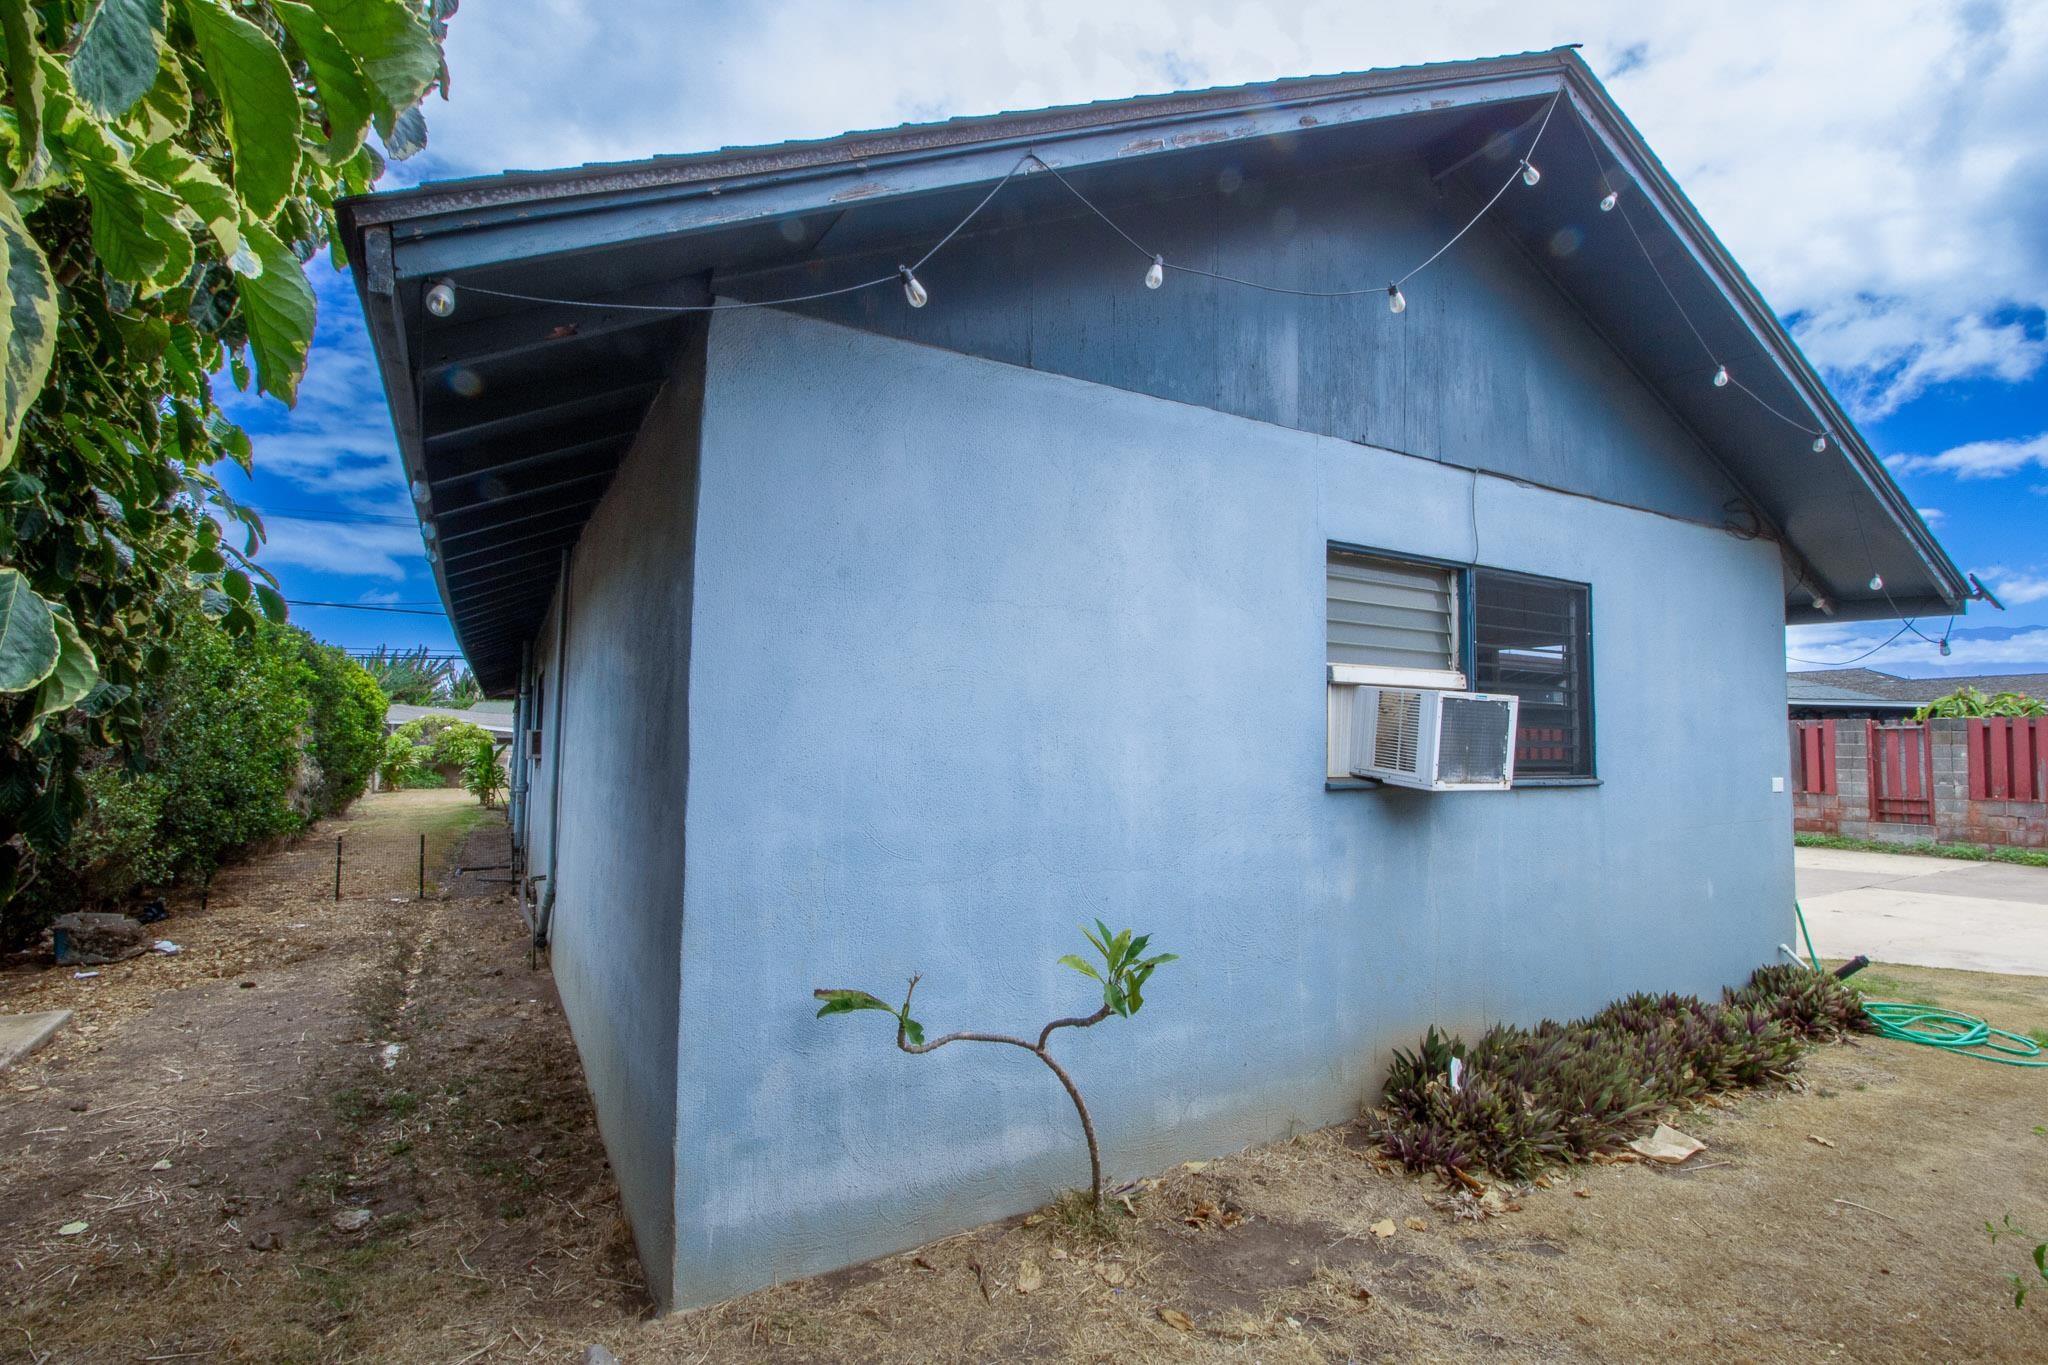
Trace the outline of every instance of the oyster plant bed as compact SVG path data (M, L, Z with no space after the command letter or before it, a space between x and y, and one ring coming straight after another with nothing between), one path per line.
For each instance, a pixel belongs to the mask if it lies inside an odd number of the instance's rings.
M1813 1046L1872 1029L1855 987L1802 966L1775 965L1758 968L1747 984L1712 1003L1687 995L1633 994L1584 1019L1563 1023L1547 1020L1532 1028L1498 1024L1472 1044L1432 1029L1414 1052L1397 1050L1380 1107L1367 1120L1385 1150L1409 1169L1469 1177L1483 1171L1508 1180L1526 1180L1549 1166L1584 1161L1615 1150L1651 1129L1661 1114L1730 1091L1791 1084L1802 1056Z

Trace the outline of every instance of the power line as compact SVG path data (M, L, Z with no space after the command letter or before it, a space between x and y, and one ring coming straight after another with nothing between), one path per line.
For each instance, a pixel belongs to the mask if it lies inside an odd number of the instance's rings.
M413 604L374 604L346 603L293 599L284 599L289 605L305 607L341 609L360 611L445 617L445 612L438 608L427 610Z

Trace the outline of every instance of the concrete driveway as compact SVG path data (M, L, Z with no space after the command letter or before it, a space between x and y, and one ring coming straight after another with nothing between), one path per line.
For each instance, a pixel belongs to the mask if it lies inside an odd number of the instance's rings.
M1798 896L1817 950L1823 958L1847 958L1863 952L1876 961L2001 973L2048 976L2048 869L1907 855L1798 847L1795 851Z

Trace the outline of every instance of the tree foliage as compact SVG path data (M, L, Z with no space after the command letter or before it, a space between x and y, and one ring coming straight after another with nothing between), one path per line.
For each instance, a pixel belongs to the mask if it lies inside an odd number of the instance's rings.
M444 658L436 658L426 645L409 650L380 646L360 659L392 703L423 706L446 702L451 699L456 679L455 664Z
M1956 691L1935 699L1914 713L1913 720L1924 721L1930 718L2016 717L2036 717L2048 715L2048 704L2028 695L2009 691L1988 695L1973 686L1965 685Z
M462 781L465 788L485 806L493 805L504 791L506 784L506 774L499 760L495 741L486 733L481 740L471 742L462 768Z
M310 729L308 751L318 771L318 788L312 799L321 814L341 809L363 794L382 754L387 701L374 678L344 652L299 633L301 658L310 671Z
M311 820L336 811L361 794L382 736L383 703L368 675L345 656L296 629L263 622L237 635L202 614L194 596L165 645L170 663L139 690L144 726L138 744L87 754L80 780L87 799L68 846L46 857L41 874L9 908L8 940L18 942L53 914L85 904L120 904L143 890L203 879L250 844L296 833Z
M142 696L164 677L185 596L200 586L204 611L232 636L285 616L274 582L254 564L262 521L224 493L212 470L224 459L249 470L252 445L215 403L215 377L293 402L313 333L315 301L303 265L324 250L341 260L332 209L338 196L368 190L384 164L365 138L373 127L394 156L425 145L419 101L446 78L438 47L452 0L0 0L0 64L7 88L0 118L0 603L0 897L3 904L44 859L61 856L88 798L80 761L95 748L139 746L147 721Z

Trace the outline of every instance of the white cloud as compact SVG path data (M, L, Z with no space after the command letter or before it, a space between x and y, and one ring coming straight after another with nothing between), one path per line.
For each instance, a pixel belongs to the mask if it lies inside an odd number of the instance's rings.
M417 562L423 554L418 530L399 525L356 525L277 516L266 518L267 541L259 557L266 566L292 565L332 574L400 580L406 578L407 562Z
M1946 519L1946 514L1943 509L1934 507L1916 507L1916 512L1930 528L1940 526Z
M2048 431L2034 437L1970 442L1932 456L1898 455L1887 457L1886 464L1898 473L1943 472L1964 479L1995 478L2033 468L2048 469Z
M1938 624L1918 623L1926 638L1911 631L1899 634L1903 622L1880 621L1787 627L1787 669L1802 672L1827 667L1862 667L1897 673L1905 665L1913 674L2033 671L2048 668L2048 626L2018 630L2000 639L1957 634L1951 638L1951 653L1943 657L1937 644L1943 634Z
M600 7L573 0L503 0L455 19L449 45L455 100L429 108L435 141L424 171L438 175L630 158L1180 88L1583 44L1585 56L1718 232L1862 416L1882 415L1931 385L1961 378L2026 379L2048 362L2040 321L2048 295L2048 145L2040 136L2039 90L2048 84L2048 6L1997 0L1889 5L1877 17L1866 0L1685 6L1606 0L1536 6L1497 0L1401 9L1333 0L1254 6L1235 0L1023 0L1002 7L905 0L883 9L828 0L795 0L716 9L646 0Z
M1980 578L1988 584L1993 594L2009 608L2048 600L2048 575L1993 569L1980 572Z

